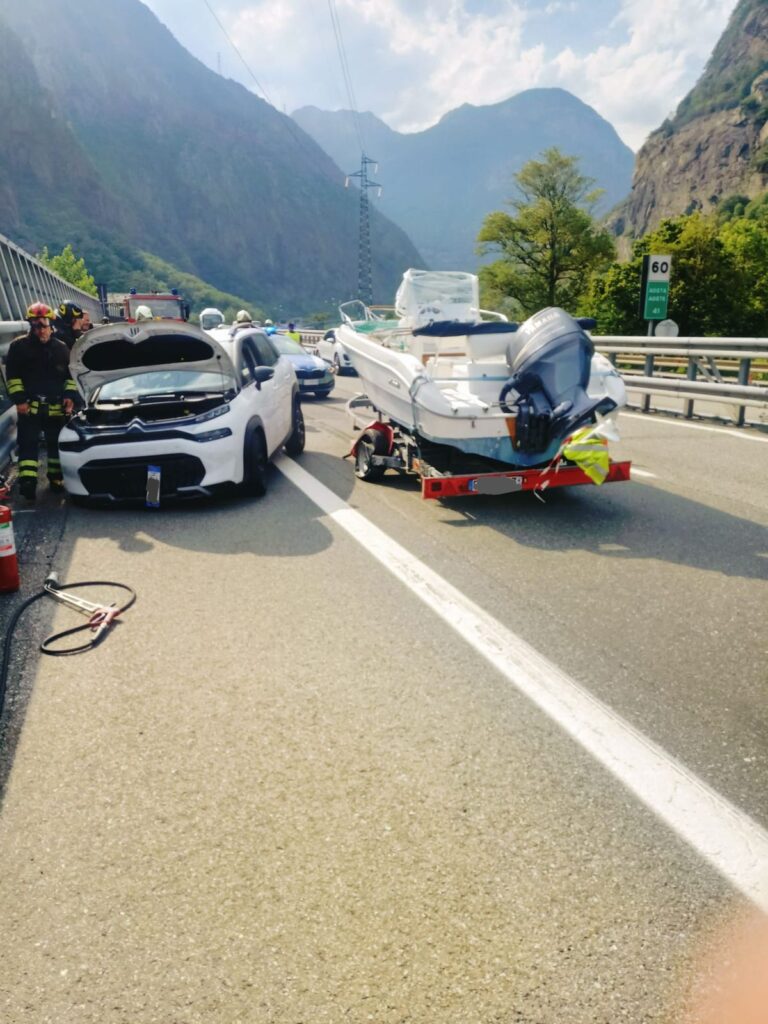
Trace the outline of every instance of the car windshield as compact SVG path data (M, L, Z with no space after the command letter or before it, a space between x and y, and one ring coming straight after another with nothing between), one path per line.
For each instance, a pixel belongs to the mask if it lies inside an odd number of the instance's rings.
M225 391L231 387L231 383L225 375L213 372L199 372L183 370L167 370L166 369L129 375L102 385L98 395L99 401L139 397L156 394Z
M272 335L272 340L278 349L282 354L293 355L307 355L306 350L296 341L283 335Z
M210 330L222 325L225 319L219 314L201 314L200 319L200 326L205 330Z

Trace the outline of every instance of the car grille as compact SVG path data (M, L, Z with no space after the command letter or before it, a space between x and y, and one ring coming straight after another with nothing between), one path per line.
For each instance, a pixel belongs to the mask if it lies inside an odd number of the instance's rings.
M171 495L184 487L193 487L200 484L206 472L200 459L189 455L178 454L172 455L146 457L142 459L96 460L87 463L79 471L81 481L90 495L108 494L116 498L142 498L146 496L147 474L147 465L155 465L161 468L161 495Z
M301 380L310 381L308 380L317 381L322 380L326 373L325 369L313 370L300 370L302 369L296 371L297 378Z

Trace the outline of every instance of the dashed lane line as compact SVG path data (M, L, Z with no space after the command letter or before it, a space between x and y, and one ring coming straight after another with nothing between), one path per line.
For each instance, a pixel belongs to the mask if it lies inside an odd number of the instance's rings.
M760 908L768 913L768 832L558 668L350 506L292 460L280 455L274 462L281 472L331 519L384 566L510 682L543 711L738 890Z

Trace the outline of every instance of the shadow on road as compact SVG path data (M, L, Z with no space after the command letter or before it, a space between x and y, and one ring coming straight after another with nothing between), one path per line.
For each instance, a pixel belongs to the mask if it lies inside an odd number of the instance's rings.
M613 559L646 559L682 565L749 579L768 578L768 530L763 526L658 488L635 482L607 485L604 489L580 487L549 492L544 505L530 493L493 498L461 499L451 506L465 514L466 520L450 524L461 529L480 523L507 535L519 544L538 549L566 552L580 550Z

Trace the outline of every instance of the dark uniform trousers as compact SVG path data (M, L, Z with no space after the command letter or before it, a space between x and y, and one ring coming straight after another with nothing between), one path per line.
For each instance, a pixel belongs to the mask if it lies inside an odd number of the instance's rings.
M18 416L17 428L18 450L18 475L19 483L26 479L36 483L38 474L39 433L44 432L47 451L47 477L49 481L60 482L62 477L58 446L59 433L65 422L65 418L61 401L49 402L45 399L32 399L29 403L29 413Z
M40 432L45 435L47 447L47 477L56 490L61 487L62 477L58 446L58 435L65 422L64 407L65 398L77 398L77 387L69 372L69 350L63 342L55 338L43 343L32 332L11 342L6 357L6 383L8 395L17 406L26 405L29 412L18 415L17 432L19 451L18 480L21 493L27 497L34 497L38 471L38 451Z

